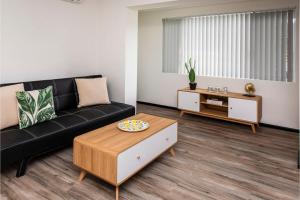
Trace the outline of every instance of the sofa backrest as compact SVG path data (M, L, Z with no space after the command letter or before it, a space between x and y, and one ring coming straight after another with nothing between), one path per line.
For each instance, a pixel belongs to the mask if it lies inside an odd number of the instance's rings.
M79 101L76 84L75 79L76 78L64 78L60 79L46 80L37 81L23 82L25 91L36 90L45 88L48 86L53 86L54 103L56 111L60 111L75 108L77 107ZM76 77L77 78L98 78L103 76L101 75L90 75L92 76ZM11 83L7 84L1 84L0 87L5 86L14 84L15 83Z

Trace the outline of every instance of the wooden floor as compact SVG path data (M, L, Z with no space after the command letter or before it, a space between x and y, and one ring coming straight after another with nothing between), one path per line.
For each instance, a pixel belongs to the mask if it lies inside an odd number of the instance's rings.
M177 157L171 157L167 152L121 186L120 198L131 200L154 200L158 199L179 200L213 199L222 200L241 199L296 200L299 196L299 172L296 165L298 138L298 134L264 127L259 128L256 134L252 134L250 127L216 120L188 115L179 118L179 111L139 104L138 111L171 118L179 120L179 140L175 148ZM77 181L79 170L72 163L72 149L70 148L40 158L31 162L26 175L20 178L15 178L15 168L2 173L1 184L1 199L32 200L55 199L62 199L95 200L114 199L114 187L90 175L81 183Z

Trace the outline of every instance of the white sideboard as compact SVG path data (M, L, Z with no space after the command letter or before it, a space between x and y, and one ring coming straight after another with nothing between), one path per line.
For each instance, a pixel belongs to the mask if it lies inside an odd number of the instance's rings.
M199 89L201 88L195 90L185 89L178 90L177 98L178 102L178 109L181 110L181 116L185 113L195 114L198 115L215 118L233 122L235 122L251 126L253 133L256 133L255 126L258 126L262 116L262 97L260 96L251 97L243 96L243 94L237 93L217 93L209 92L205 89ZM219 105L213 104L207 99L213 99L218 101L223 103Z

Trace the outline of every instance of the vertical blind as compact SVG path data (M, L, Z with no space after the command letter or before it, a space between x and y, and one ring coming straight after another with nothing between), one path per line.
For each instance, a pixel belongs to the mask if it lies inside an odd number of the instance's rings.
M293 81L293 72L294 60L293 56L294 48L294 10L283 10L281 11L255 12L215 15L167 19L163 19L163 72L185 74L186 70L183 64L190 58L196 61L196 66L195 70L197 75L218 77L267 80L280 81Z

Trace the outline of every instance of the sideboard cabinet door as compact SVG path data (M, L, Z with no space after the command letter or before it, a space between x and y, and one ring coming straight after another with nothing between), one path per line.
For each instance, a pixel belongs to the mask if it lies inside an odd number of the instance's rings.
M179 91L178 94L178 108L181 109L190 111L199 112L200 110L200 94L198 93L187 92Z
M229 98L229 104L228 117L230 118L252 122L258 122L257 115L258 117L257 110L257 101L253 100L240 99L234 98Z

